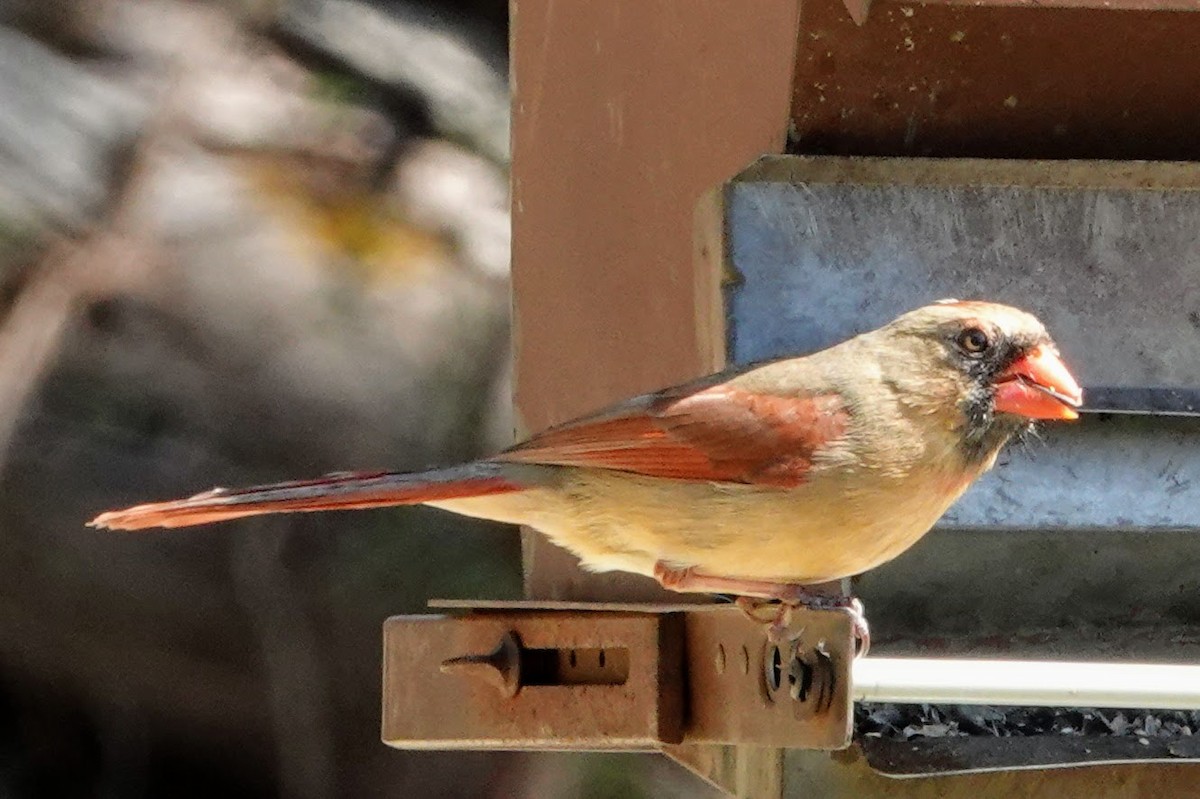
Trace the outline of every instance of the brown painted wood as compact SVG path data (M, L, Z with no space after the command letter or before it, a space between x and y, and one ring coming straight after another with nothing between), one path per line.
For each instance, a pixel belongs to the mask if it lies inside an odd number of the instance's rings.
M962 156L995 158L1200 160L1200 104L1192 101L1200 95L1200 13L1181 11L1103 11L1085 8L978 7L962 5L928 5L890 0L875 1L864 26L855 25L841 0L808 0L803 6L792 115L796 139L792 151L813 154L908 156Z
M693 256L693 219L702 196L762 153L781 151L787 123L798 13L798 0L759 0L750 14L742 3L609 0L594 3L512 0L513 137L513 281L517 411L527 433L631 395L669 385L720 368L725 355L717 259ZM534 535L526 539L526 584L528 596L541 599L636 600L662 596L655 585L645 578L583 574L571 557Z
M922 4L936 4L965 5L974 7L985 6L1006 6L1043 9L1052 8L1071 8L1110 11L1195 11L1200 10L1200 0L922 0ZM862 2L862 0L849 0L853 2Z

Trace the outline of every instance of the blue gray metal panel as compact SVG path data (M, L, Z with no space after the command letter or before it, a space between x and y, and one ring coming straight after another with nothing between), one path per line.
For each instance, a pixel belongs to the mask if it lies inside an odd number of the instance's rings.
M1167 387L1189 395L1200 387L1200 169L1189 165L893 159L772 158L755 166L726 188L727 255L739 279L727 288L731 361L742 362L819 349L880 324L911 308L945 297L995 299L1028 308L1045 321L1083 385L1118 388L1110 396L1139 397L1137 389ZM1047 428L1042 441L1014 449L940 523L949 529L1174 529L1199 527L1200 420L1107 416Z

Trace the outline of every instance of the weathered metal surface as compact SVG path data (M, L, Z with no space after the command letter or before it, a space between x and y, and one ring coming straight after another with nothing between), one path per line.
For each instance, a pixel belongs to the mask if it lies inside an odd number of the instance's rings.
M656 749L668 744L736 744L834 749L848 746L851 728L849 671L853 643L849 617L839 612L797 611L792 641L778 645L767 642L764 628L731 606L643 606L634 611L625 606L509 602L482 607L463 617L403 616L389 619L384 628L384 742L403 748Z
M838 749L850 744L850 664L854 647L849 617L845 613L798 611L792 625L796 638L788 643L778 645L767 642L762 624L750 621L735 607L712 607L686 612L686 670L688 719L684 730L687 743L728 743L744 745Z
M960 530L935 530L900 558L855 580L855 593L863 599L873 632L873 652L887 655L1008 656L1200 662L1200 575L1194 565L1200 561L1200 536L1191 530L1167 530L1148 533L1125 530L1005 530L1001 535L990 529Z
M1083 385L1105 385L1100 399L1188 413L1188 398L1200 390L1200 362L1194 356L1200 334L1200 254L1194 239L1200 224L1200 167L1189 165L1070 164L823 158L766 159L727 187L728 258L741 279L729 292L730 351L736 362L819 349L884 322L906 310L943 297L987 297L1029 308L1046 322ZM1092 417L1077 425L1046 427L1045 442L1014 449L948 513L939 526L949 529L1200 528L1200 510L1188 489L1200 476L1200 427L1187 420Z
M1200 528L1200 503L1195 502L1195 487L1200 486L1200 421L1193 418L1134 416L1088 417L1073 425L1048 426L1027 444L1012 447L993 471L980 480L938 523L939 528L1012 530L1109 529L1150 531Z
M503 748L580 749L652 749L662 742L682 741L682 686L679 676L683 628L680 616L630 613L572 613L534 612L472 614L461 618L437 616L397 616L384 624L383 742L406 748L467 749ZM527 662L523 681L510 697L490 680L442 665L451 659L492 652L507 634L516 636L528 660L539 660L536 680ZM625 673L609 668L609 659L625 661ZM581 650L596 662L581 660Z
M1200 228L1200 165L1137 165L1024 163L1001 165L970 161L769 158L727 188L730 261L743 280L730 294L731 359L742 362L789 352L815 350L876 326L909 309L943 297L988 297L1029 308L1046 322L1082 384L1118 387L1200 387L1200 362L1193 356L1200 333L1200 255L1194 236ZM1153 185L1162 177L1171 181L1164 189Z

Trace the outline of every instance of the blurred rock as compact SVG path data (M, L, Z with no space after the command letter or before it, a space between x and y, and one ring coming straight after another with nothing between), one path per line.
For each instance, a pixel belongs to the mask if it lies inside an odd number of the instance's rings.
M218 150L248 150L304 154L311 157L376 167L395 148L397 135L393 122L378 108L354 102L347 92L329 90L330 77L318 75L286 55L277 46L245 30L219 6L186 4L168 0L110 0L104 24L96 26L107 48L132 55L142 65L161 63L173 65L163 77L170 81L171 103L177 111L176 117L195 141Z
M303 442L296 468L342 468L331 457L353 455L361 466L417 467L472 454L470 419L484 419L488 387L498 378L507 330L507 287L482 282L454 265L450 251L429 250L416 262L409 256L363 273L348 254L331 251L322 231L305 225L307 217L263 194L254 171L194 149L163 163L146 191L144 211L173 258L141 295L185 326L210 355L204 368L226 373L233 382L222 391L245 396L216 408L195 407L203 398L187 392L177 400L195 418L208 420L204 438L231 448L248 464L263 455L261 440L248 449L239 430L238 408L248 406L263 417L256 422L259 438ZM275 396L288 412L276 413L259 398Z
M490 784L518 784L519 759L497 755L396 753L378 743L379 625L388 614L417 611L432 596L513 596L519 589L519 543L511 532L424 509L271 518L205 530L131 537L87 531L81 523L102 508L226 484L297 477L348 468L412 469L471 458L508 440L507 186L496 147L482 155L446 141L405 140L410 124L367 93L323 91L330 79L239 24L222 5L161 0L109 0L87 29L97 56L84 68L64 52L0 28L0 234L12 223L28 238L104 222L113 185L134 174L122 225L155 256L132 283L91 298L72 321L50 372L23 413L0 478L0 710L19 695L11 714L0 713L0 764L46 751L20 777L46 794L177 795L181 786L205 795L364 796L382 790L420 796L477 795ZM0 796L14 785L0 765ZM0 270L12 263L0 246Z
M0 24L19 30L41 41L47 42L56 48L71 52L88 51L94 42L95 28L99 17L103 15L102 3L98 0L0 0Z
M0 132L0 234L36 230L45 226L79 229L100 210L108 194L114 168L140 128L148 112L148 98L127 86L78 66L21 33L0 27Z
M447 138L460 141L498 163L508 163L510 115L506 68L503 55L477 31L439 15L429 6L405 3L373 4L351 0L281 0L275 21L281 32L339 60L366 77L424 99L436 130Z
M494 279L507 279L510 269L511 235L507 176L492 163L445 141L431 141L410 146L396 165L391 195L393 211L414 223L447 236L457 245L466 261L482 274Z

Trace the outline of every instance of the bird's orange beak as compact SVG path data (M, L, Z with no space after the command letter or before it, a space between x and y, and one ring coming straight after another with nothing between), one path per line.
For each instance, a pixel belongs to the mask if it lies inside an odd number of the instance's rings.
M995 390L995 411L1037 419L1073 420L1079 417L1076 409L1082 405L1082 391L1056 352L1049 348L1036 347L1010 365L997 379Z

